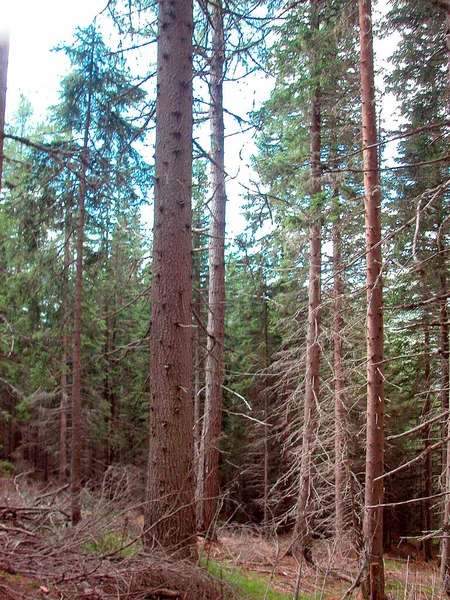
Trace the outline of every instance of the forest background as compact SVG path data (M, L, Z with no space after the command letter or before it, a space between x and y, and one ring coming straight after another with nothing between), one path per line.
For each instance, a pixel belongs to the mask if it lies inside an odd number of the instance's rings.
M294 531L294 547L308 560L312 540L322 536L350 537L357 546L363 518L366 461L366 263L362 150L358 15L354 2L308 2L288 6L262 3L220 6L225 40L216 56L214 7L196 6L194 40L194 109L193 224L193 356L195 367L192 401L196 414L193 441L198 468L197 525L207 535L213 535L217 516L228 522L254 523L278 532ZM95 490L119 467L129 469L135 481L144 478L148 456L150 314L151 310L151 237L142 224L143 205L152 197L156 54L146 55L145 71L133 48L155 45L156 17L150 6L109 4L103 19L110 19L112 49L105 45L99 22L77 31L72 42L60 49L71 65L61 82L59 99L43 121L35 122L32 104L23 96L16 107L8 106L1 215L1 361L2 457L5 464L63 482L77 469L76 483ZM441 557L448 553L448 396L449 392L448 297L448 16L446 2L393 1L379 25L379 37L395 33L398 42L378 100L388 91L399 107L398 123L378 121L377 161L381 176L383 237L375 245L382 249L385 354L376 365L386 391L386 438L383 481L385 510L384 546L413 535L423 540L426 559L435 558L433 540L442 540ZM265 100L248 114L235 114L235 102L224 105L232 141L247 129L256 140L252 175L242 181L246 228L229 243L226 254L226 296L223 341L211 333L211 271L211 241L225 236L213 234L215 189L208 174L218 162L204 132L214 111L211 78L221 52L224 79L268 77L275 84ZM205 395L217 345L223 350L220 387L220 428L208 442L209 400ZM202 468L209 442L219 464L216 490L205 495L202 485L215 470L214 463ZM73 431L82 422L79 464L74 466ZM81 519L82 505L72 505L72 524ZM395 164L385 145L391 140L397 145ZM229 141L224 154L238 153ZM78 383L79 406L72 401ZM83 290L77 286L83 268Z

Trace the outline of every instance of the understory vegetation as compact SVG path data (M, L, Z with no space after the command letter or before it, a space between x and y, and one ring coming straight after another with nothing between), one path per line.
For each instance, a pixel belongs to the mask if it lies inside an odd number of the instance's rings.
M291 3L264 0L187 2L183 0L112 2L94 22L58 48L70 65L60 82L58 103L40 120L24 95L1 124L0 207L0 596L9 599L41 597L70 599L145 598L306 600L348 598L436 599L450 596L450 376L449 312L450 178L449 125L450 4L443 0L389 0L372 13L370 1L316 0ZM240 83L255 80L262 86L249 110L234 95ZM7 47L0 36L0 95L6 100ZM378 44L393 45L388 60L373 66L372 35ZM240 233L230 238L225 229L241 209L244 224ZM253 154L247 160L242 149L252 138ZM155 211L153 230L147 222L150 208Z

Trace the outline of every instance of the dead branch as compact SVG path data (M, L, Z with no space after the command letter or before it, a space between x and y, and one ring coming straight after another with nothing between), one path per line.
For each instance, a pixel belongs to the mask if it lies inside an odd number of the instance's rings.
M399 434L393 435L386 437L386 441L390 441L402 438L416 432L441 419L449 415L450 413L450 409L441 414L407 431L403 432Z

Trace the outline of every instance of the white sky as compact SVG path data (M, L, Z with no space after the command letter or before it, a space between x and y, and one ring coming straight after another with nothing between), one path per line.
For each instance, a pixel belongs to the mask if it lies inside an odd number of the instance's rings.
M0 28L8 28L11 33L8 79L7 111L6 120L10 120L17 107L21 92L30 100L35 110L35 118L44 118L47 107L57 102L59 81L64 74L67 64L63 53L50 52L52 48L64 42L69 42L77 26L86 27L106 5L108 0L0 0ZM232 177L237 175L236 179L229 182L227 190L229 199L228 210L228 231L230 236L242 230L244 220L238 215L242 196L245 192L239 182L248 183L250 172L246 165L254 149L250 134L245 136L234 136L228 139L226 145L227 171ZM225 102L236 103L236 111L245 116L246 111L251 110L253 102L260 99L261 93L268 94L268 84L253 77L246 83L233 84L232 89L225 90ZM380 55L380 59L384 60L391 49L385 39L377 48ZM384 118L389 120L393 108L392 101L388 100L383 108ZM385 8L386 0L379 0L380 8ZM237 123L232 123L231 132L238 129Z
M50 49L63 42L70 40L77 25L86 26L105 5L107 0L0 0L0 27L9 29L11 34L8 75L7 120L15 112L21 92L31 101L38 115L44 115L46 107L58 101L58 80L64 73L65 62L62 53L52 53Z

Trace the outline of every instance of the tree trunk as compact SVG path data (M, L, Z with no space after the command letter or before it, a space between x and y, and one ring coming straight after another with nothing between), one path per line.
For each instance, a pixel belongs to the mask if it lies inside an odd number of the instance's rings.
M62 291L62 332L61 344L62 348L60 381L61 387L60 414L59 457L59 481L61 485L65 484L67 479L67 427L68 391L69 389L67 380L68 344L68 338L67 334L69 313L68 308L68 285L70 261L70 240L71 234L69 224L69 211L66 207L65 220L64 261Z
M293 547L293 551L308 558L309 546L312 539L313 499L313 478L316 447L317 442L318 408L320 385L319 375L320 359L319 339L321 319L321 228L319 211L313 206L322 190L320 161L321 143L321 107L319 84L315 83L311 111L310 138L310 175L311 217L313 221L310 227L310 262L309 271L307 355L301 461L299 490ZM319 29L318 6L317 0L311 0L311 27L315 30ZM317 76L314 57L312 60L311 72Z
M365 502L363 533L364 542L365 564L362 583L363 596L372 600L381 600L384 596L383 532L383 509L377 506L383 503L383 480L378 479L384 472L384 408L382 282L381 228L381 192L376 144L377 140L375 105L371 0L359 0L361 74L362 94L362 119L365 203L366 245L367 332L367 412Z
M81 154L81 166L78 209L77 229L75 290L74 294L73 317L72 393L72 417L71 466L71 522L74 527L81 521L81 509L79 496L81 488L82 471L81 467L83 450L82 406L81 400L82 372L81 360L82 356L82 342L81 338L82 320L83 278L84 229L85 219L85 204L87 192L87 180L89 132L91 120L92 86L93 70L94 44L92 44L89 80L89 87L87 109L85 121L83 147Z
M347 483L347 453L345 433L346 429L346 413L344 395L345 383L343 365L343 295L344 288L343 271L341 252L342 243L341 234L340 211L338 193L336 188L334 194L335 209L333 227L333 259L334 287L333 291L334 301L333 309L334 313L334 405L335 431L335 530L336 540L343 540L345 528L345 502Z
M209 4L212 30L212 52L210 82L211 110L211 186L212 190L209 253L209 290L208 309L205 408L200 453L197 496L197 529L214 538L214 527L219 489L218 469L219 461L219 448L222 418L222 388L224 373L225 284L225 209L226 203L224 161L223 77L224 63L224 38L222 5L220 0L216 0Z
M426 534L430 533L432 529L432 476L432 454L428 449L431 444L431 423L424 428L422 436L424 447L426 454L424 464L424 495L427 499L424 506L425 516L425 530ZM425 422L429 420L431 416L431 396L430 361L430 339L429 328L427 323L428 315L426 311L423 312L424 328L424 369L423 376L425 392L426 395L422 414ZM432 539L424 540L424 559L427 563L433 559L432 548Z
M267 530L269 525L269 508L268 504L269 492L270 468L269 455L270 450L269 445L269 380L268 376L269 362L269 317L267 295L267 284L262 275L264 286L263 309L264 344L264 370L265 374L264 381L264 418L264 472L263 525Z
M449 407L449 386L450 382L449 365L449 357L450 353L449 342L448 310L447 299L443 298L440 302L439 320L440 326L440 395L441 411L446 411ZM443 594L450 594L450 497L447 495L444 504L443 535L441 545L441 555L440 571ZM437 239L438 250L440 294L445 295L447 291L447 266L443 227L444 223L442 218ZM448 494L450 493L450 440L445 447L443 475L444 491ZM450 439L450 420L447 416L442 439Z
M450 418L447 416L444 434L448 440L446 446L443 476L444 490L447 494L444 504L443 535L441 545L440 573L442 590L443 594L450 595L450 489ZM441 362L440 377L440 397L442 410L447 410L449 406L449 386L450 382L449 367L449 356L450 352L449 343L448 310L447 298L442 298L440 305L439 319L440 327L440 358ZM447 218L444 217L441 197L440 220L437 240L438 252L440 292L444 295L447 291L447 266L444 227ZM450 7L446 6L446 25L447 73L447 93L450 97Z
M192 381L192 225L191 202L192 180L192 40L193 25L192 3L186 0L160 0L158 16L158 64L156 123L156 147L151 339L150 344L150 427L147 481L147 503L145 519L145 543L148 550L155 548L171 549L186 557L195 553L194 467Z
M7 84L8 59L9 57L9 32L6 30L0 30L0 194L2 189L3 159L5 127L6 102Z

